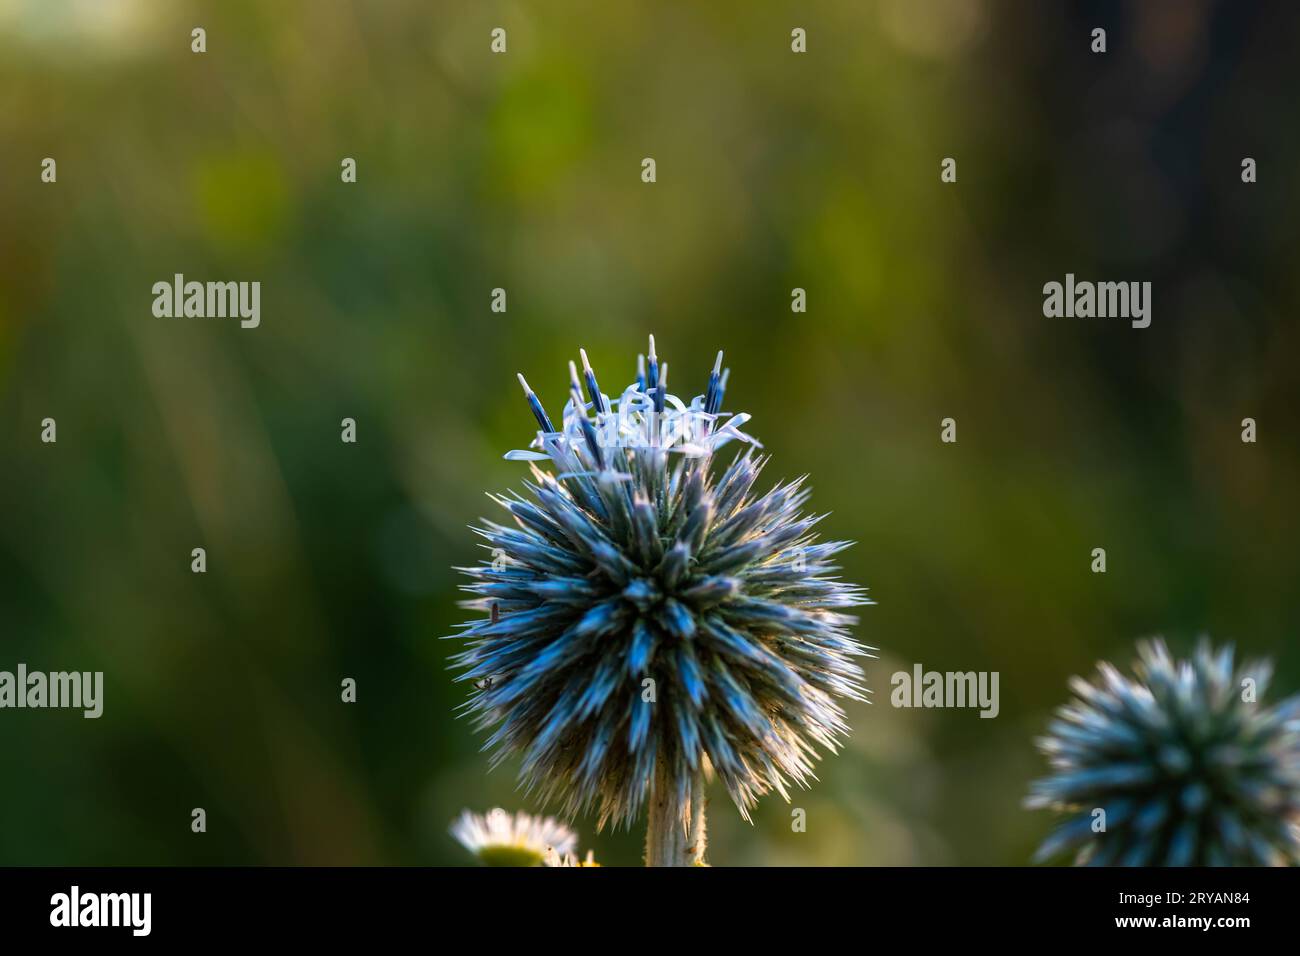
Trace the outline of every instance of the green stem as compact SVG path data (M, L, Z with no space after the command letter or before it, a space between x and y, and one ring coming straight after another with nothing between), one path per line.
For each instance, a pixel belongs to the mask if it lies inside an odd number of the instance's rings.
M645 859L647 866L703 866L706 846L705 801L704 779L702 769L693 777L688 795L684 803L678 799L672 773L666 762L659 758L656 763L649 801Z

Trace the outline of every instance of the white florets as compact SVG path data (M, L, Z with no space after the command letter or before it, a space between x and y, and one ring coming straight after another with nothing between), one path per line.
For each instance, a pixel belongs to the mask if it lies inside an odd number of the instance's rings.
M564 856L573 852L577 843L577 836L570 828L550 817L534 816L521 811L512 815L499 807L481 815L465 809L452 826L451 833L463 846L483 862L490 864L525 865L521 861L528 858L532 865L540 864L553 855Z

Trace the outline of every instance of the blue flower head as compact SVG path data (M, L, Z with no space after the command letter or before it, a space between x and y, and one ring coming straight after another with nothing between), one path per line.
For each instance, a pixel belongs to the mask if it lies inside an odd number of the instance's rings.
M754 486L764 463L753 438L741 430L750 416L722 411L727 377L720 352L704 393L686 402L667 391L668 364L659 362L652 337L635 382L614 399L602 393L584 352L582 374L571 362L569 396L557 428L533 390L519 377L539 430L529 448L505 456L532 463L525 494L494 497L514 520L476 528L490 554L480 565L462 569L472 580L465 606L482 614L458 636L466 645L451 660L473 692L465 706L479 729L489 729L493 763L517 756L522 786L571 815L595 809L599 825L631 823L643 805L656 765L683 801L700 773L716 773L745 818L761 794L808 783L819 746L833 752L848 729L840 699L865 699L858 658L870 650L851 637L848 608L869 603L862 589L839 580L833 560L848 542L818 542L802 478L759 493ZM719 474L711 467L715 452L729 443L747 446Z
M1075 700L1059 710L1039 746L1049 759L1053 774L1033 784L1027 806L1054 809L1070 815L1039 849L1039 860L1074 850L1076 863L1095 865L1274 865L1300 862L1300 695L1268 707L1262 702L1272 671L1266 662L1253 662L1235 670L1232 646L1215 651L1204 641L1189 660L1174 661L1162 640L1140 643L1134 678L1125 676L1109 663L1100 663L1095 681L1071 680Z

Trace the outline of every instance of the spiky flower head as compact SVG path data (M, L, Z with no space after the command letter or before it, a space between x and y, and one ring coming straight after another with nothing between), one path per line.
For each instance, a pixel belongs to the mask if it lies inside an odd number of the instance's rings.
M1270 707L1261 702L1272 671L1268 662L1249 662L1236 671L1232 646L1216 651L1204 640L1189 660L1174 661L1162 639L1140 643L1132 679L1103 661L1093 683L1075 676L1070 684L1076 700L1058 711L1046 737L1037 742L1053 768L1052 775L1033 784L1026 806L1059 810L1072 814L1043 844L1037 856L1041 861L1072 848L1080 865L1270 865L1300 863L1300 695ZM1104 820L1105 831L1094 832L1096 821Z
M452 825L451 834L484 865L518 867L559 864L549 862L571 856L578 838L568 827L549 817L534 816L521 811L513 815L500 808L496 808L481 816L466 809Z
M492 557L465 571L473 580L466 605L485 617L465 626L466 648L452 659L474 690L466 706L480 729L494 728L484 748L494 750L493 763L517 755L522 786L560 804L565 815L596 809L599 822L631 823L643 804L655 767L683 804L702 773L715 772L746 819L760 794L808 783L819 744L831 752L848 729L839 698L863 699L862 672L854 659L870 650L852 639L847 607L869 603L860 588L841 582L831 559L849 543L817 541L802 479L759 493L753 490L764 460L753 453L754 439L739 429L750 416L721 411L727 376L718 357L704 393L686 403L666 390L667 363L660 365L652 337L635 382L614 399L602 393L584 351L582 378L570 362L570 394L557 429L521 375L526 397L540 428L529 449L505 457L532 462L526 496L496 497L514 525L486 521L479 530ZM710 468L715 451L732 441L749 445L717 476Z

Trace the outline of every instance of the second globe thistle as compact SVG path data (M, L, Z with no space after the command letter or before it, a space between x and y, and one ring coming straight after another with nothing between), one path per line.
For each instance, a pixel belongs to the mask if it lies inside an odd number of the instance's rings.
M1093 683L1075 677L1070 683L1077 700L1062 708L1039 744L1054 772L1033 785L1027 806L1060 810L1071 815L1043 844L1038 855L1043 860L1072 849L1078 863L1096 865L1287 865L1300 861L1300 695L1267 707L1262 701L1272 669L1261 661L1235 670L1231 646L1215 651L1204 641L1189 660L1174 661L1162 640L1140 644L1134 678L1103 662Z
M703 775L714 771L746 818L759 795L809 781L818 746L833 751L848 729L840 699L863 699L862 673L855 659L869 651L848 633L856 619L843 610L868 603L862 590L838 579L833 559L848 543L818 542L802 479L759 493L754 488L764 461L752 453L753 439L739 429L749 417L722 412L726 378L719 355L704 392L687 403L666 391L667 364L660 365L652 340L635 382L614 399L602 393L584 353L582 377L571 362L569 398L557 428L532 390L520 379L539 429L531 448L506 457L534 461L528 495L496 498L514 519L513 525L486 522L479 530L493 556L466 571L481 619L466 626L466 648L452 659L475 689L467 706L479 726L490 729L495 761L517 755L523 784L570 815L595 808L600 822L628 823L649 803L648 862L701 862L703 850ZM714 452L731 441L751 444L719 476L710 469Z

